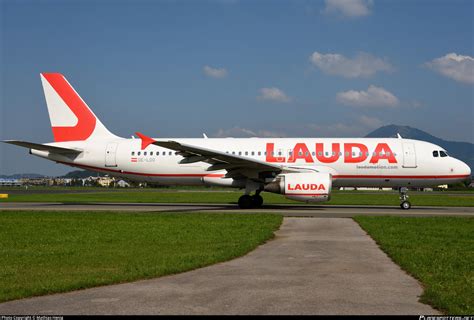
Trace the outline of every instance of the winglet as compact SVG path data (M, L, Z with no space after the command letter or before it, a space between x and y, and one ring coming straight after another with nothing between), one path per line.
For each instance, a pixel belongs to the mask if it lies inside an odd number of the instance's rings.
M401 135L398 133L397 132L397 137L398 139L402 139Z
M145 135L138 132L136 132L136 134L142 141L141 148L142 150L146 149L149 145L154 143L155 141L155 140Z

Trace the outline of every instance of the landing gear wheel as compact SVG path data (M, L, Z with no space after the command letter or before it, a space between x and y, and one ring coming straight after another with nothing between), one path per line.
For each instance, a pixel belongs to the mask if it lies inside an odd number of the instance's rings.
M247 209L252 208L253 204L253 198L249 195L244 195L240 197L238 201L238 204L241 209Z
M411 203L408 201L403 201L400 205L401 208L405 210L407 210L411 208Z
M253 207L261 207L263 203L263 198L259 195L255 194L257 195L252 196Z
M411 203L408 201L409 197L407 193L408 193L408 188L404 187L400 187L402 188L399 188L400 198L401 203L400 204L401 209L406 210L410 209L411 207Z

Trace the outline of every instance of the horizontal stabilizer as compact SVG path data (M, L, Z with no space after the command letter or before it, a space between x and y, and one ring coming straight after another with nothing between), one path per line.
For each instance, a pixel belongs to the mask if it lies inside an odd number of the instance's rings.
M82 150L78 149L74 149L54 146L43 144L34 143L25 141L11 140L5 140L2 142L6 143L37 150L48 151L53 153L62 154L78 154L82 152Z

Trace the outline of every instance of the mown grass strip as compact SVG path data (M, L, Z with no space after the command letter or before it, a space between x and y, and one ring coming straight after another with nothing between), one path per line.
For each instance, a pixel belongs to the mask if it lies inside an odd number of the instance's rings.
M271 238L282 222L282 217L278 215L258 214L247 215L229 214L195 214L99 212L54 212L0 211L0 301L4 301L32 296L41 295L115 283L162 276L198 268L244 255Z
M133 192L113 192L54 194L11 194L8 199L0 199L0 202L112 202L160 203L236 203L241 194L237 192L221 192L217 191L207 192L144 192L137 191ZM371 193L352 193L334 192L330 201L322 204L335 205L386 205L399 206L398 193L389 192ZM444 194L428 194L418 193L411 196L410 200L414 206L474 206L474 196L468 195ZM298 202L286 199L284 196L270 193L263 193L265 204L298 204Z
M393 260L409 273L422 282L424 289L421 301L449 314L474 314L474 218L465 217L424 217L420 218L414 217L377 217L362 216L354 218Z

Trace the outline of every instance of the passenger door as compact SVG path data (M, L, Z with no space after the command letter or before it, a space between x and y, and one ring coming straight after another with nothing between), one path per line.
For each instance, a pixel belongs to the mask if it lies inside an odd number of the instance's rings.
M117 147L118 143L108 143L106 147L105 160L105 166L108 167L117 167L116 156Z
M416 168L417 166L416 154L415 145L412 143L403 143L403 167L406 168Z

